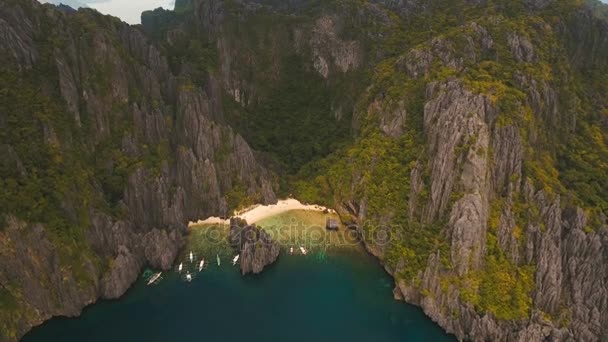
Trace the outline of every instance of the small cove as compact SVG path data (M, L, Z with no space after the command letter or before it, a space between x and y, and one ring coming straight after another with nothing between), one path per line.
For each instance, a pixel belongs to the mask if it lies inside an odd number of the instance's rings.
M79 318L56 318L32 330L23 341L261 341L452 341L453 337L448 335L416 307L395 301L392 296L393 281L382 269L376 260L348 238L346 229L336 232L325 232L324 225L326 215L321 212L294 210L262 219L256 223L274 235L281 234L282 251L278 261L259 275L242 277L231 261L234 254L224 241L225 227L218 225L205 225L192 228L188 243L178 263L183 262L185 268L195 274L194 280L187 284L176 271L166 272L159 284L147 287L142 277L121 299L114 301L103 301L87 308ZM187 256L191 249L197 258L204 257L210 265L199 274L196 269L197 262L190 263ZM296 252L291 256L288 248L292 246L305 245L310 252L305 256ZM215 255L219 255L223 263L218 267Z

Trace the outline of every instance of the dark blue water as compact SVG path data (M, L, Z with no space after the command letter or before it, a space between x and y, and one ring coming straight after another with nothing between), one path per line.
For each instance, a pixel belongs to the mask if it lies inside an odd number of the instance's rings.
M183 282L175 273L168 275L156 286L145 286L141 280L121 300L101 302L86 309L81 317L73 319L59 318L50 321L30 332L23 340L27 342L68 341L250 341L453 341L417 308L393 300L392 293L393 282L382 270L374 259L358 251L329 253L324 261L312 256L281 256L278 262L258 276L241 277L236 268L228 265L228 260L224 260L221 269L214 264L202 272L190 283Z

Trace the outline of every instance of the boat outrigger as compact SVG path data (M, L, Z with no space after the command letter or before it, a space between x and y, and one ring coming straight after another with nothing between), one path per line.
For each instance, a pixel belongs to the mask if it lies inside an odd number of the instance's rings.
M191 252L190 250L189 256L190 262L193 263L194 259L192 250Z
M236 264L238 260L240 255L236 255L233 260L233 266L236 265Z
M217 265L220 266L220 259L219 254L216 255Z
M293 247L290 247L290 254L293 254Z
M206 259L202 258L199 264L199 271L200 273L203 269L205 265L205 260Z
M189 273L187 273L186 276L186 281L191 282L192 280L192 275Z
M162 272L160 272L155 274L148 280L147 285L149 285L155 284L160 280L162 273Z
M301 251L303 255L307 255L307 250L305 248L301 246L300 248L300 252Z
M178 272L181 273L183 269L183 263L180 263L178 267Z

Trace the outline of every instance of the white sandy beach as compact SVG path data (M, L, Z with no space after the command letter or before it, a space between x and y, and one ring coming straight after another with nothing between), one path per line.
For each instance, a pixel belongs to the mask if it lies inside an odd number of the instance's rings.
M290 199L280 200L277 204L269 205L258 205L248 208L241 212L235 213L234 216L246 220L249 224L253 224L266 218L293 210L300 210L323 211L327 210L332 213L336 212L332 209L317 205L306 205L295 199L289 198ZM197 222L190 222L188 226L193 226L207 224L229 224L229 220L224 220L218 217L211 217L204 220L200 220Z

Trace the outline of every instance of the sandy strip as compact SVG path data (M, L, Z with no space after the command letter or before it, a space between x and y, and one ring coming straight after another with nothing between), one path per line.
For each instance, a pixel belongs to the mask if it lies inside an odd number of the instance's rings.
M293 210L300 210L323 211L327 210L332 213L336 212L332 209L317 205L306 205L295 199L289 198L290 199L281 200L276 204L264 206L265 205L257 205L247 209L242 212L236 214L235 216L246 220L250 224L256 223L266 218ZM229 224L229 220L223 220L218 217L211 217L204 220L200 220L197 222L190 222L189 226L208 224Z

